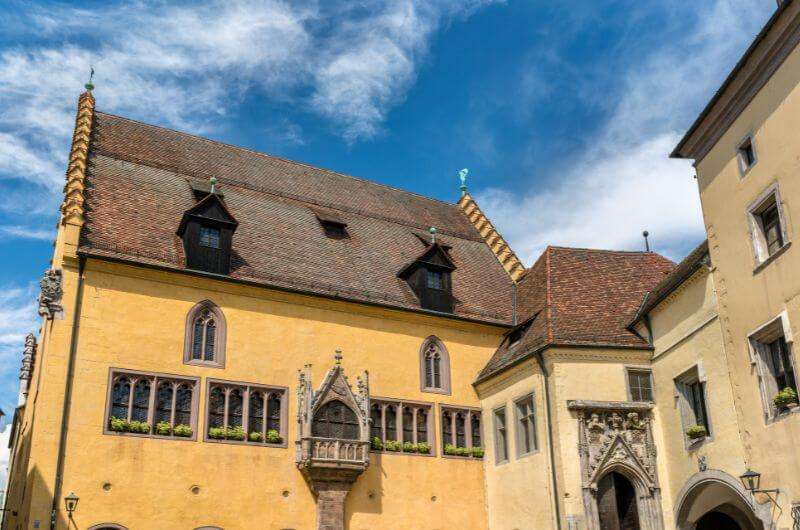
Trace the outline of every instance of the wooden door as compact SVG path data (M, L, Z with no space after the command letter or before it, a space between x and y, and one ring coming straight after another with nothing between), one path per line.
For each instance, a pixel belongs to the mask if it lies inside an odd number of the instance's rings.
M598 484L597 502L600 525L601 530L640 530L637 501L634 487L627 478L620 474L613 472L603 477Z

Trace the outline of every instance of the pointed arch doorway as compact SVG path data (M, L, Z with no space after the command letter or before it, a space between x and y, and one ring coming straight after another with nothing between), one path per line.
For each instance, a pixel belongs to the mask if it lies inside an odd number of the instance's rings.
M598 483L597 502L600 525L600 530L641 530L635 489L632 483L622 474L615 472L609 472Z

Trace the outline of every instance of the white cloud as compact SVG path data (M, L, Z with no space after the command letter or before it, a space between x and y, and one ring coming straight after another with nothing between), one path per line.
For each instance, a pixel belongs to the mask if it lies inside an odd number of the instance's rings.
M642 230L649 229L655 249L676 260L704 235L696 183L690 163L667 158L688 123L708 99L757 31L771 7L755 0L717 0L708 3L692 3L693 16L672 17L687 28L680 41L667 42L629 70L612 72L621 88L606 122L594 138L588 138L589 149L579 154L566 170L518 196L495 188L478 194L478 201L529 266L548 244L598 248L643 249ZM686 5L674 6L670 9L687 9Z
M30 239L47 241L51 241L55 239L56 234L55 230L49 230L31 227L14 225L0 225L0 240L2 240L4 236L13 238Z

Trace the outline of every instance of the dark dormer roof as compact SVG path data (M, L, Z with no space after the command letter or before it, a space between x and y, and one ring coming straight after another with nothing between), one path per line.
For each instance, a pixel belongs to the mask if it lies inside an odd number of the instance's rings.
M192 218L200 220L210 221L218 224L227 225L235 229L238 225L238 222L228 209L221 197L215 193L210 193L192 207L185 211L179 225L177 232L179 236L184 233L188 220Z
M399 277L404 278L419 266L431 265L437 268L449 270L451 271L456 269L456 265L453 262L448 253L447 248L451 248L440 244L439 241L428 245L426 249L414 260L404 267L398 273Z

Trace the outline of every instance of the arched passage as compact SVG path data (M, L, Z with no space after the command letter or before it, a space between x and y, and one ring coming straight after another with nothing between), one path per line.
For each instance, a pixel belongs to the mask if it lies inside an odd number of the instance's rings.
M729 528L733 530L763 530L771 527L769 507L755 504L749 494L736 478L717 470L709 470L694 475L688 480L677 497L676 510L677 527L681 530L706 530L716 528ZM727 525L719 526L726 521Z
M638 512L636 493L633 484L623 474L611 471L598 481L598 491L597 496L598 512L601 530L641 530Z

